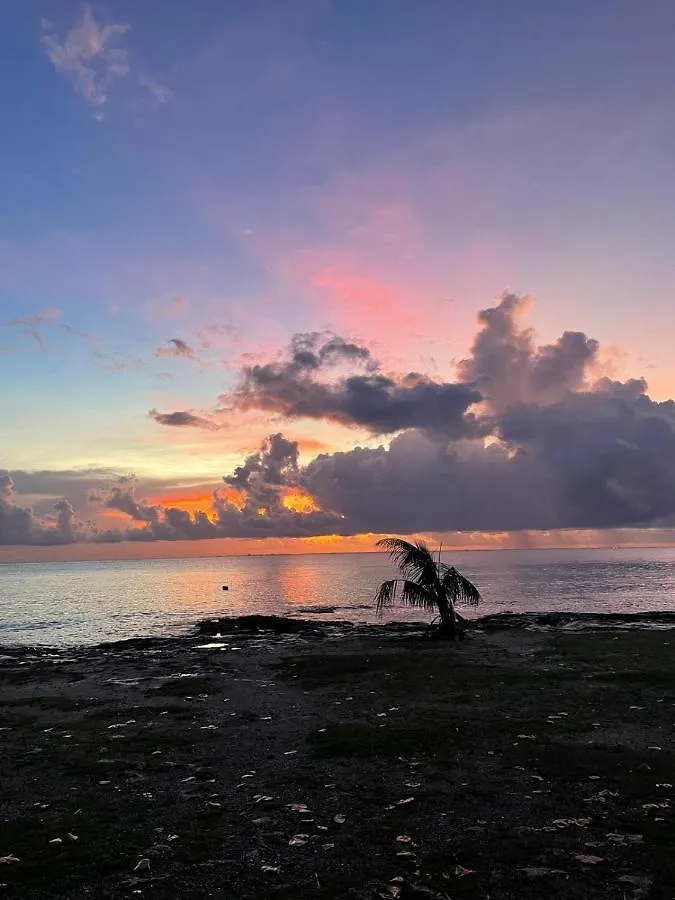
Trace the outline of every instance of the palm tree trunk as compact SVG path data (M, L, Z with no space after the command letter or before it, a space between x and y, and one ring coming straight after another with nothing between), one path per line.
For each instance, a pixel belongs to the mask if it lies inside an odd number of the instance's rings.
M456 615L453 604L443 592L437 596L437 603L441 622L440 629L447 634L450 638L454 640L457 627Z

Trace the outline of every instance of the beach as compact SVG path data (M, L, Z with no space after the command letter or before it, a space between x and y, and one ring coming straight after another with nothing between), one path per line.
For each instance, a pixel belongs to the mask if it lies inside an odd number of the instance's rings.
M27 898L216 897L249 898L541 898L672 898L675 879L673 800L675 778L673 633L668 619L597 620L582 631L567 631L568 621L543 617L484 618L461 642L431 641L419 625L354 627L312 622L266 632L225 623L187 637L125 641L84 648L1 648L0 653L2 784L0 803L0 889L2 896Z

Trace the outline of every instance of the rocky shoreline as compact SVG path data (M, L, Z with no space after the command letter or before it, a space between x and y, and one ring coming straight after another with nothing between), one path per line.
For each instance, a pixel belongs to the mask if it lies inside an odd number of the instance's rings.
M463 643L432 641L420 625L351 626L347 623L222 620L204 623L190 637L131 640L85 648L0 647L2 790L0 797L0 896L27 898L208 897L257 898L541 898L672 898L675 760L672 719L675 694L674 614L631 616L489 616L478 620Z

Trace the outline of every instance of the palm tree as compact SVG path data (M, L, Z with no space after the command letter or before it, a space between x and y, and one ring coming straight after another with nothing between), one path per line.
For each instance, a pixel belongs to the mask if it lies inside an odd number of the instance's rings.
M481 599L479 590L455 568L440 561L440 550L438 562L434 560L431 550L422 542L413 543L397 538L387 538L377 542L377 546L383 548L397 564L402 576L382 583L378 589L375 598L378 615L398 600L403 604L437 611L440 618L440 628L453 638L457 632L458 621L463 621L454 608L459 602L476 606Z

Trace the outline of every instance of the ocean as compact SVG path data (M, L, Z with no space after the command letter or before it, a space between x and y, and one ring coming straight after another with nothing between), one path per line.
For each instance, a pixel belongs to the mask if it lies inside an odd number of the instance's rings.
M395 573L387 557L380 554L303 555L0 565L0 643L74 646L141 636L162 636L188 633L196 621L213 616L261 613L372 623L377 621L372 598L379 582ZM498 612L584 611L589 612L626 612L675 610L675 548L661 549L476 551L442 554L477 584L484 598L479 610L468 610L468 616ZM414 621L429 616L406 608L387 613L383 620Z

